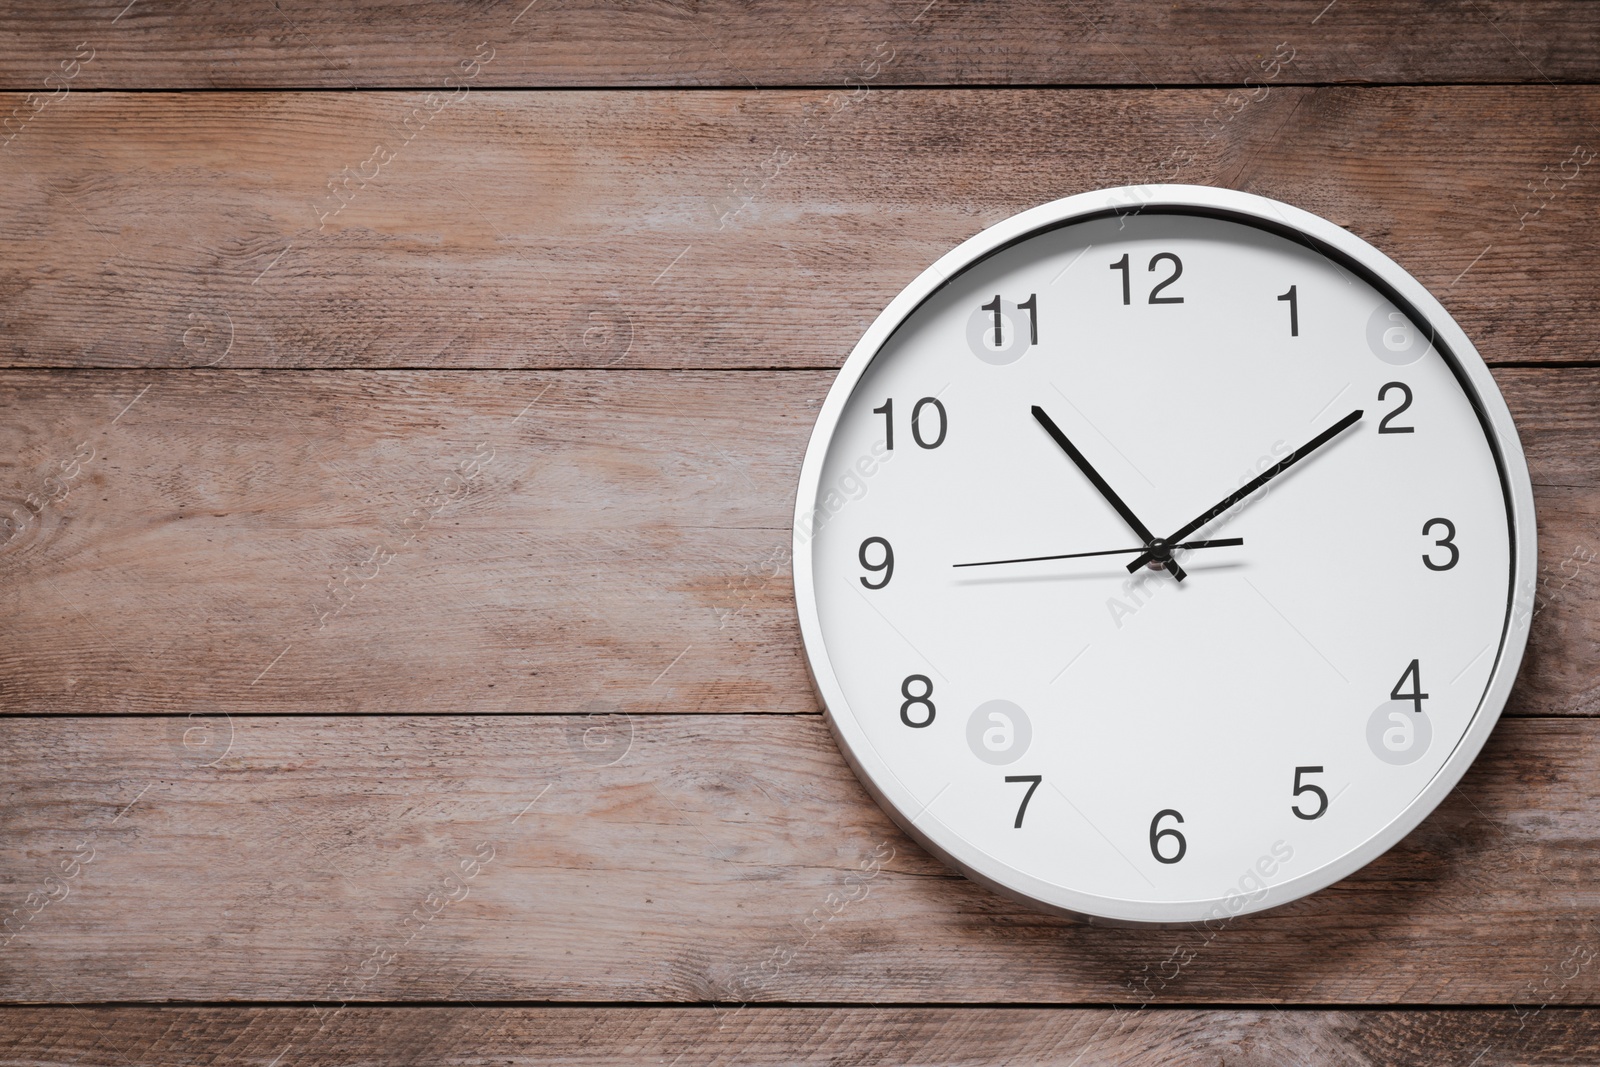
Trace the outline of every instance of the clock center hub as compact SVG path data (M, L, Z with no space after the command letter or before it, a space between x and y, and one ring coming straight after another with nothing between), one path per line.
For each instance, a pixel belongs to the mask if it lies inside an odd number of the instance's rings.
M1164 570L1172 558L1172 552L1167 540L1158 538L1150 541L1146 548L1152 557L1147 566L1149 570Z

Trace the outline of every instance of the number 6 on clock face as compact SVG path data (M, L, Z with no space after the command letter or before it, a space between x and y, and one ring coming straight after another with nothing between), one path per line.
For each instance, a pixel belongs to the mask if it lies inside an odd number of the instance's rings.
M1305 211L1242 193L1184 185L1087 193L1025 212L975 236L930 267L888 306L855 348L824 403L802 467L794 530L795 586L806 656L840 747L868 789L905 830L959 871L1028 904L1093 921L1182 922L1237 916L1301 897L1348 875L1398 841L1460 780L1502 711L1526 641L1535 561L1531 488L1516 431L1491 377L1462 330L1416 280L1364 241Z

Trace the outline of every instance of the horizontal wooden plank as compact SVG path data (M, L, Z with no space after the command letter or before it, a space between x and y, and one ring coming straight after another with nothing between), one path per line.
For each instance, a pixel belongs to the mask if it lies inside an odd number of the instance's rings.
M1221 91L467 92L463 99L422 93L73 94L28 115L0 153L8 194L0 208L0 362L16 366L437 367L835 367L896 292L951 246L1017 211L1072 193L1122 184L1170 181L1231 186L1297 203L1371 239L1441 295L1491 362L1595 360L1599 354L1600 209L1594 178L1600 87L1308 89L1265 84L1246 93Z
M313 718L0 720L0 886L9 925L0 995L6 1001L292 1000L325 1003L402 1000L669 1001L1219 1004L1595 1004L1600 991L1593 797L1600 788L1600 721L1506 719L1458 790L1405 841L1359 874L1311 898L1232 924L1161 930L1096 929L1029 912L952 873L907 841L861 790L819 716L501 717L344 717Z
M881 44L894 59L876 76L890 84L1240 84L1280 43L1294 50L1289 77L1303 81L1409 82L1585 80L1600 75L1600 25L1590 5L1569 0L1438 4L1347 0L1336 4L1229 1L1177 6L1146 0L1080 9L1039 0L982 6L924 0L880 0L851 4L774 0L758 5L719 0L687 6L658 2L611 5L592 0L461 5L437 2L335 6L292 0L265 5L56 4L37 0L9 5L1 29L0 86L34 89L85 41L95 50L74 81L99 88L439 86L485 43L494 50L480 80L500 86L751 85L841 84L872 71L862 65Z
M1310 1011L943 1008L531 1008L352 1007L327 1020L311 1009L260 1007L12 1008L0 1015L0 1054L17 1067L114 1067L133 1062L267 1065L281 1054L283 1064L417 1062L441 1065L574 1065L738 1062L753 1065L872 1063L1068 1067L1078 1064L1166 1067L1174 1063L1274 1067L1287 1063L1372 1067L1435 1067L1440 1063L1550 1065L1591 1063L1600 1049L1600 1012L1585 1010Z
M795 621L787 542L800 461L832 372L36 372L0 372L0 523L11 522L0 554L0 688L7 713L251 713L808 712L816 709ZM1600 436L1600 370L1575 368L1498 371L1530 456L1540 520L1541 568L1531 647L1511 714L1595 714L1600 679L1596 589L1600 488L1593 459Z

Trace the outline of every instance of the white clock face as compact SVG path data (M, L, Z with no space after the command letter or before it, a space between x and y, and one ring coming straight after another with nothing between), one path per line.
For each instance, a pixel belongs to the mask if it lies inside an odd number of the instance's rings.
M1504 408L1477 356L1435 302L1414 302L1381 274L1317 250L1301 228L1271 231L1246 215L1168 208L1124 216L1090 215L1029 232L957 269L910 312L887 313L847 367L818 428L797 513L796 581L810 658L835 729L862 778L903 826L968 873L1017 896L1075 914L1131 921L1186 921L1255 911L1316 889L1371 859L1417 822L1458 779L1501 709L1489 690L1521 657L1512 600L1526 472L1514 434L1502 441L1484 410Z

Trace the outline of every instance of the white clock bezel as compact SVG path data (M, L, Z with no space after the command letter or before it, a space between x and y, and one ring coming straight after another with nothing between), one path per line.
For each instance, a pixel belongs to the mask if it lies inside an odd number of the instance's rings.
M1104 189L1063 198L1014 215L959 244L919 275L887 305L853 349L829 391L809 440L799 480L792 548L795 595L807 664L836 740L858 779L897 825L930 852L980 885L1032 906L1087 922L1120 924L1170 924L1232 918L1273 907L1319 890L1357 871L1395 845L1426 818L1461 779L1482 748L1508 700L1526 645L1532 613L1537 551L1532 488L1525 457L1508 408L1482 357L1443 306L1408 272L1361 238L1309 212L1264 197L1233 190L1184 185L1150 185ZM1431 334L1478 413L1496 458L1511 526L1511 576L1503 637L1483 698L1460 741L1422 791L1380 831L1339 859L1271 886L1240 906L1241 897L1173 902L1130 901L1061 889L1014 868L952 833L940 838L917 822L923 807L875 751L853 714L836 715L833 709L850 707L827 654L815 596L808 521L815 510L825 457L846 404L871 362L895 332L927 300L964 270L1037 232L1108 215L1148 212L1194 214L1235 220L1305 242L1318 252L1354 268Z

